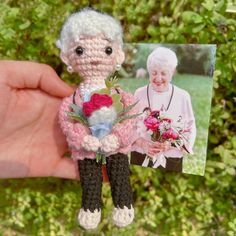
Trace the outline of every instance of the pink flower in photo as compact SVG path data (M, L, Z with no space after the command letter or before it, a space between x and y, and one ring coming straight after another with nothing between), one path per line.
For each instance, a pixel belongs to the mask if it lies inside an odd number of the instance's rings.
M164 121L168 123L171 123L173 121L171 119L167 118L163 118L163 122Z
M154 117L158 117L160 115L160 111L156 110L155 111L151 111L150 115Z
M153 131L156 131L160 124L160 122L157 118L150 116L148 117L144 120L144 122L145 126L149 129Z
M166 140L169 139L175 140L179 138L178 132L177 134L173 129L168 129L167 131L162 134L162 138Z

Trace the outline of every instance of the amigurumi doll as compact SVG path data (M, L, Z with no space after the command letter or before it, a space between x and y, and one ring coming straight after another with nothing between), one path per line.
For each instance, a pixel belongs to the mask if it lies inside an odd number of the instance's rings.
M123 44L122 37L122 30L119 22L109 15L100 13L91 9L86 8L70 16L64 24L57 45L61 49L60 57L67 66L68 73L78 73L83 79L76 90L73 95L64 99L60 108L59 115L59 122L63 132L65 135L74 160L78 162L78 166L82 190L82 206L79 212L78 219L81 226L86 229L93 229L97 227L101 219L101 212L102 170L102 166L105 162L111 189L114 206L112 214L113 223L119 227L127 226L134 220L134 210L132 204L132 190L129 178L129 164L127 155L130 151L135 138L135 128L137 111L135 107L136 103L132 95L124 91L114 84L112 80L105 80L120 67L124 60Z

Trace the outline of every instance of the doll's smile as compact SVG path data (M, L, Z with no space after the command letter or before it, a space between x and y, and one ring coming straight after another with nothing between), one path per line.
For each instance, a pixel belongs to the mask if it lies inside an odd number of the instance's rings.
M93 60L95 61L91 61L90 64L93 65L97 65L101 64L101 61L97 60Z

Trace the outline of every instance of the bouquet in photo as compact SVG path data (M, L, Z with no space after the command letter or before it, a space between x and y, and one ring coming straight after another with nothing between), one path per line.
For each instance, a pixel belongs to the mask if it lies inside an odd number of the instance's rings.
M189 152L185 146L185 142L188 142L188 138L187 137L190 131L186 126L181 117L176 121L173 120L166 116L164 112L156 110L157 111L150 111L148 116L144 119L144 124L147 129L147 130L151 131L151 137L153 142L157 141L162 143L164 142L168 142L174 147L178 148L178 149L186 152L189 153Z
M76 121L81 123L87 126L90 130L92 135L100 140L107 136L111 132L113 127L118 123L120 123L128 119L132 119L136 118L139 114L135 114L131 115L128 114L133 108L137 103L137 102L126 107L125 108L121 100L121 95L118 93L112 93L117 87L116 83L118 79L114 78L106 81L106 88L96 91L90 95L88 101L82 103L81 107L75 104L71 104L72 111L67 113L68 116ZM105 154L100 149L96 153L96 161L102 161L103 164L105 164ZM106 145L115 145L112 140Z
M151 136L152 141L161 143L168 142L171 147L175 147L182 152L190 153L185 146L188 141L188 136L190 132L190 128L186 128L186 126L184 122L181 117L176 121L172 120L167 116L165 114L162 110L157 110L153 111L149 111L148 114L144 120L144 125L148 131ZM166 167L166 161L165 154L166 150L165 152L158 153L153 157L147 156L143 162L142 166L148 166L150 159L153 163L153 168L160 166Z

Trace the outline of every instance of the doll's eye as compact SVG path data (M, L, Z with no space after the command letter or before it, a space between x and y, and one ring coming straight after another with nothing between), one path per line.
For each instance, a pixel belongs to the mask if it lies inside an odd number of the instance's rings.
M81 46L78 46L75 50L76 54L79 56L81 56L82 55L84 50L83 49Z
M107 55L111 55L113 51L111 47L106 47L105 52Z

